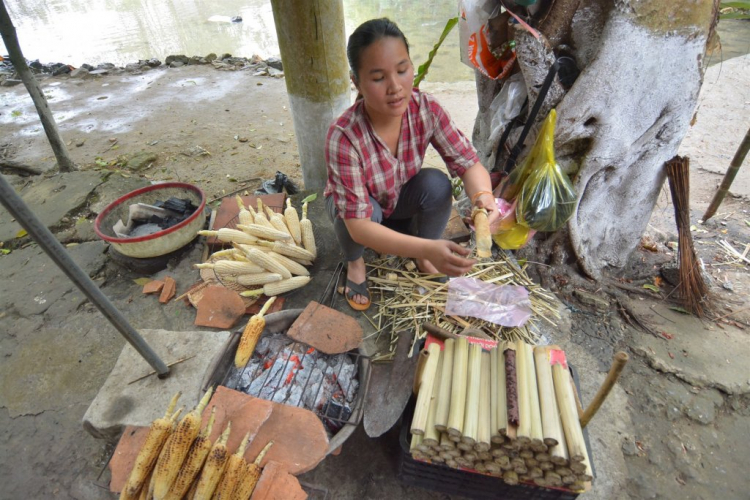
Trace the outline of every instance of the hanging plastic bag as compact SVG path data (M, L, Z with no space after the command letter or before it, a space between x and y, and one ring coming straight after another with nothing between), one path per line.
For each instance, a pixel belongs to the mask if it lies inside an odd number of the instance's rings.
M490 106L491 123L489 141L490 144L495 144L510 121L520 114L522 108L527 96L527 90L523 79L523 75L519 72L509 77L498 94L494 98Z
M526 245L534 235L536 231L516 221L516 202L510 203L502 199L498 199L497 203L499 215L499 219L493 227L494 231L492 237L494 242L503 249L508 250L516 250Z
M575 208L577 196L571 182L565 173L561 170L554 157L554 134L556 119L556 110L552 109L546 119L531 153L533 163L529 165L529 170L518 197L516 209L516 218L518 222L538 231L552 232L561 228L573 214Z
M489 20L500 14L500 5L492 0L459 0L459 32L461 61L473 69L477 69L486 76L493 79L505 78L510 72L516 59L515 51L507 50L498 57L494 54L490 45L490 33Z

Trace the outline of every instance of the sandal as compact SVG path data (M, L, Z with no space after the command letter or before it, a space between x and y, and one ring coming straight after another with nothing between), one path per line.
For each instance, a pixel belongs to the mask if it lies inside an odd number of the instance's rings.
M367 280L361 283L357 284L347 278L346 285L348 291L344 294L349 305L355 310L360 311L364 311L368 309L370 305L370 297ZM355 295L359 295L364 296L367 300L367 302L363 304L358 303L353 300Z

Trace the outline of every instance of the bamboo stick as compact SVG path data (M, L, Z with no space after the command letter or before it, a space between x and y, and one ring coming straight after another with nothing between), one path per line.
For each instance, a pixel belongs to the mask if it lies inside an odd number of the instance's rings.
M429 406L423 442L429 446L438 447L440 442L440 432L436 429L434 421L437 409L437 400L439 389L439 382L441 379L444 357L441 352L437 365L435 377L435 381L432 385L432 394Z
M437 406L434 420L435 428L441 432L447 431L448 420L450 409L451 386L453 375L453 370L454 350L455 340L451 338L444 340L444 346L442 354L442 369L440 377L439 390L437 398Z
M518 401L518 418L517 439L523 447L531 443L531 412L530 391L527 366L527 358L524 352L524 347L525 343L521 340L517 340L515 346Z
M462 438L462 443L474 445L476 442L478 431L480 391L482 359L482 347L478 344L470 344L469 349L469 353L467 392Z
M456 341L454 349L453 376L451 386L451 393L450 408L448 420L448 434L454 437L460 437L463 433L463 425L465 413L466 399L467 391L466 391L468 359L468 341L464 336Z
M555 389L556 398L561 415L562 425L568 450L570 462L581 462L586 465L585 474L591 474L590 462L576 408L570 374L564 352L560 350L550 350L552 372Z
M428 416L430 403L432 399L432 392L436 374L437 367L440 356L440 346L436 343L431 343L427 350L429 355L424 367L422 375L413 419L411 429L412 434L424 435Z
M488 451L491 446L490 442L491 436L491 416L490 412L491 402L490 365L490 360L491 356L490 352L481 351L481 355L480 382L480 397L478 409L479 413L477 432L477 441L474 448L477 452Z

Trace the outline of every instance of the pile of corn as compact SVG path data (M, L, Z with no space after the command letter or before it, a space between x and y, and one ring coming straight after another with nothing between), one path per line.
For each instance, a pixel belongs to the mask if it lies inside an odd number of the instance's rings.
M289 198L283 214L275 213L259 199L257 212L251 206L245 207L241 199L238 195L236 199L239 206L239 222L236 229L222 228L216 231L199 231L199 235L216 237L222 242L231 244L232 248L219 251L211 255L209 263L195 264L198 269L213 269L219 279L224 283L235 283L241 286L254 289L241 292L244 297L251 297L263 294L267 296L274 296L305 286L311 279L306 266L311 266L316 257L316 246L311 222L307 217L307 201L303 205L301 221Z
M194 410L190 412L178 423L177 418L182 409L173 412L180 393L174 396L164 417L153 421L144 443L137 456L127 482L121 491L120 500L130 499L137 500L176 500L187 498L198 500L221 499L249 500L261 474L260 463L273 442L268 443L253 462L249 462L243 457L250 435L245 436L234 454L230 454L226 445L229 437L231 424L230 422L214 444L209 438L214 422L213 411L206 426L201 430L202 413L212 394L210 389Z

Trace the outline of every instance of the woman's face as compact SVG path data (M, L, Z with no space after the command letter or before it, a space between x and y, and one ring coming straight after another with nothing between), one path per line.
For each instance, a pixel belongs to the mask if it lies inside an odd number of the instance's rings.
M358 75L358 80L354 82L357 88L364 98L366 109L371 119L375 120L379 118L400 117L407 109L411 95L414 76L414 70L405 45L400 38L390 37L383 37L362 50Z

